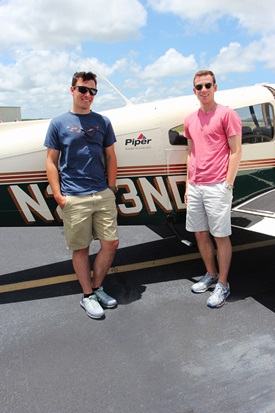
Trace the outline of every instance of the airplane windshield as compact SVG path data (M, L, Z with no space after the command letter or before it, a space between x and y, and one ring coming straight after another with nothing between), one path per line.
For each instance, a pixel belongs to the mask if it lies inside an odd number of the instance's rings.
M269 103L265 103L242 108L236 109L236 111L242 119L242 144L252 143L269 142L274 139L274 113L273 106Z

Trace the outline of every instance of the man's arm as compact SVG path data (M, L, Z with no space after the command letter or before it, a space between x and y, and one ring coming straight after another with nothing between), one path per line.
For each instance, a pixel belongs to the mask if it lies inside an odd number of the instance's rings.
M59 206L63 209L66 202L66 197L61 194L60 182L59 177L58 163L60 152L60 151L50 148L47 149L46 167L47 175L49 183L53 192L53 195L55 199Z
M230 155L227 174L226 179L226 183L233 184L236 177L241 159L242 153L242 146L241 139L242 141L241 135L236 135L229 138L228 137L228 142L230 149L231 153Z
M110 146L105 148L105 153L106 169L108 186L115 186L116 184L117 170L117 160L114 147L114 144Z
M184 201L186 205L188 201L188 167L191 153L192 147L192 141L191 139L187 139L188 146L187 149L186 166L186 186L185 188Z

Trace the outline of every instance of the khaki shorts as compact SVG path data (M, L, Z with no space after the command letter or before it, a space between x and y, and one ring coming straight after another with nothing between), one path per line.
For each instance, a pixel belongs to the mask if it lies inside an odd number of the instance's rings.
M67 196L65 207L63 209L63 218L64 230L67 248L71 250L76 250L83 249L89 246L92 240L95 239L110 241L118 240L117 219L117 211L114 192L108 188L106 190L89 195L79 196Z
M206 185L196 185L189 183L188 186L188 201L187 206L186 229L191 232L196 232L209 231L215 237L226 237L231 235L231 215L232 197L233 199L232 191L226 188L223 182L221 183Z

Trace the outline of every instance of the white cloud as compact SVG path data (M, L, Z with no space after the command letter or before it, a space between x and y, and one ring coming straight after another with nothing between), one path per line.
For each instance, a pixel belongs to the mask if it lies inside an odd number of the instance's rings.
M27 45L33 49L54 48L67 46L75 47L82 41L119 41L139 36L139 29L146 25L147 12L138 0L80 0L76 1L58 0L26 0L22 2L21 0L10 0L0 5L0 19L1 23L0 40L0 50L4 50L14 46L23 45Z
M216 58L214 58L210 65L210 69L214 71L216 75L220 75L225 76L230 73L248 73L254 70L258 62L264 62L267 67L275 69L275 61L273 55L275 36L273 36L273 42L271 38L264 38L258 41L251 42L248 46L244 47L239 43L235 42L230 43L227 47L222 47Z
M259 47L260 51L258 55L258 61L263 62L264 62L266 68L273 69L274 72L275 66L274 50L275 38L275 33L274 35L266 37L263 38L259 43Z
M184 88L190 89L194 71L203 66L212 68L220 80L235 73L248 73L254 70L259 63L274 73L275 67L274 51L275 33L275 19L273 1L241 0L195 0L191 2L184 2L180 0L150 0L146 1L130 0L80 0L76 2L65 0L0 0L0 20L1 24L0 39L0 105L21 106L23 117L50 117L69 109L71 102L69 88L72 75L76 70L92 70L98 74L99 92L96 98L94 110L100 110L121 105L121 100L101 78L100 73L115 83L116 88L127 90L128 97L135 102L156 99L183 93ZM182 30L187 27L196 35L203 30L213 31L219 24L219 19L225 15L232 24L232 32L218 52L205 41L202 33L200 51L194 51L189 37L185 39ZM153 11L153 19L147 21L147 13L145 3L159 13L165 13L164 17L174 22L176 26L169 26L170 43L161 44L161 38L148 39L150 46L144 51L139 40L150 31L150 24L159 17L157 13ZM235 29L240 37L237 25L244 29L245 39L235 37ZM258 35L249 41L248 32L262 33L262 39ZM150 61L148 56L153 54L158 57ZM209 53L217 56L210 60ZM178 17L182 19L183 24L179 25ZM112 51L108 44L113 44ZM219 35L216 31L217 40Z
M194 0L189 2L185 2L181 0L148 0L148 4L156 11L163 13L173 13L183 19L189 20L193 22L197 22L196 29L200 26L205 30L208 27L212 25L223 16L227 16L238 20L240 25L251 33L267 33L274 32L275 23L274 0L218 0Z
M115 61L112 65L108 65L104 63L99 61L98 59L93 57L88 59L88 61L90 65L90 70L94 71L96 74L101 73L103 76L108 77L112 75L114 73L119 71L120 72L125 72L123 71L129 70L129 61L127 57L127 56L124 57L119 59ZM84 62L87 67L87 63L85 60Z
M104 81L104 77L108 78L117 73L126 72L129 76L133 68L136 69L132 60L126 57L115 60L113 64L109 66L95 58L85 58L81 57L81 50L69 52L63 51L19 51L16 55L16 62L8 65L0 64L0 78L5 80L1 82L0 89L0 106L22 106L22 118L37 117L52 117L57 113L61 113L70 109L71 101L69 89L72 76L75 71L94 71L98 76L98 80L99 92L94 105L102 110L107 107L115 107L123 105L124 103L117 93Z
M239 43L235 42L229 44L229 46L222 48L217 56L213 61L210 66L211 70L213 70L216 75L235 72L247 72L251 70L254 66L255 62L254 55L247 53L247 51L243 49Z
M197 65L194 56L192 55L185 57L174 49L170 48L164 55L159 58L153 63L147 66L143 71L139 73L139 77L143 79L155 79L173 76L177 76L185 74L196 69Z

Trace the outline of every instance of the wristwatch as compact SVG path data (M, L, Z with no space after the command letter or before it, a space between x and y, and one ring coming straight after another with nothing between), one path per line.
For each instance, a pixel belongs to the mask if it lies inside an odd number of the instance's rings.
M234 188L233 184L225 183L225 186L228 190L232 190Z
M116 186L109 186L110 189L116 194L118 191L118 187Z

